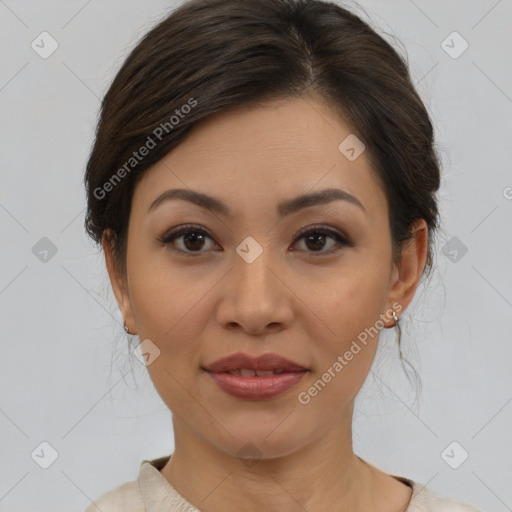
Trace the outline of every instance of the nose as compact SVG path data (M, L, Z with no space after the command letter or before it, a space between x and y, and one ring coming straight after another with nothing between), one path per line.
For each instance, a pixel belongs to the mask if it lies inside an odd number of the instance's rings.
M285 274L271 254L271 250L264 250L253 260L245 258L236 254L233 260L234 265L225 278L222 286L221 301L217 311L219 323L226 329L233 329L240 328L252 334L262 334L279 331L289 325L293 317L292 300L293 295L290 289L290 283L285 282L286 278Z

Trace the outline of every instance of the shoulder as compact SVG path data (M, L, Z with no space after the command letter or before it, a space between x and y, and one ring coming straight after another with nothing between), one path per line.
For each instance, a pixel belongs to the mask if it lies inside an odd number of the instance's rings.
M418 482L410 481L413 488L413 492L409 506L406 510L406 512L482 512L475 508L458 500L440 496Z
M142 512L146 511L137 479L125 483L105 493L93 501L84 512Z

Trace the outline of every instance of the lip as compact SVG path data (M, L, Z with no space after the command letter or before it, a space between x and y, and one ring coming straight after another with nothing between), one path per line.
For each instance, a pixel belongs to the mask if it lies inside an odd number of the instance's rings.
M269 353L254 357L242 353L238 353L220 359L202 368L213 378L221 390L234 397L247 400L262 400L276 397L295 387L298 383L309 370L301 365L275 353ZM232 375L226 372L240 369L250 369L257 371L273 370L281 373L271 375L242 377L238 375Z
M215 373L228 372L234 370L239 370L242 368L248 368L252 370L278 370L288 372L294 372L306 370L308 369L278 354L269 353L254 357L239 351L238 353L224 357L204 367L205 370Z

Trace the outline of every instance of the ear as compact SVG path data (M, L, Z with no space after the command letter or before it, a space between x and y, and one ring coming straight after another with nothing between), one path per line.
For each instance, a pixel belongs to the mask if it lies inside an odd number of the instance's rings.
M424 219L420 219L414 223L411 227L412 238L403 243L399 263L394 267L390 282L390 286L386 306L386 312L396 308L397 312L405 310L412 300L421 279L426 262L428 245L428 227ZM403 308L398 310L396 303L397 303ZM393 320L391 326L395 323Z
M131 334L136 334L135 324L125 276L123 276L120 270L115 263L113 248L115 240L115 235L111 230L107 229L103 233L101 242L105 256L105 260L107 269L114 294L126 326Z

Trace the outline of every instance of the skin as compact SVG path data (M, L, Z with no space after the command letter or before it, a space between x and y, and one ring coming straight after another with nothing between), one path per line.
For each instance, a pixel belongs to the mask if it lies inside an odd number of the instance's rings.
M161 353L147 368L159 395L172 412L176 451L161 472L182 496L202 511L360 511L405 511L412 489L356 456L352 446L352 416L355 397L366 379L377 348L377 335L305 406L298 401L298 393L305 391L348 349L359 334L385 314L385 328L395 325L389 313L396 302L405 310L413 298L427 258L427 225L422 219L410 227L415 237L403 246L399 267L393 263L387 199L364 151L355 161L349 161L337 147L353 130L316 96L268 102L265 106L223 112L203 122L183 143L145 173L135 189L129 221L126 276L117 271L107 237L103 241L106 263L115 296L131 333L137 333L141 341L149 338ZM238 351L254 355L273 351L310 369L295 388L276 398L256 401L242 400L225 394L200 367ZM275 211L279 202L326 188L340 188L357 197L365 209L343 200L305 208L282 218ZM187 188L219 198L234 212L231 217L212 212L183 200L167 200L148 213L149 205L166 189ZM296 235L302 226L332 229L349 238L353 246L340 245L331 237L312 243ZM175 227L190 223L207 232L203 242L182 236L166 246L158 240ZM248 235L256 239L264 252L249 264L235 250ZM253 465L237 453L250 442L261 455ZM334 246L340 250L324 256Z

